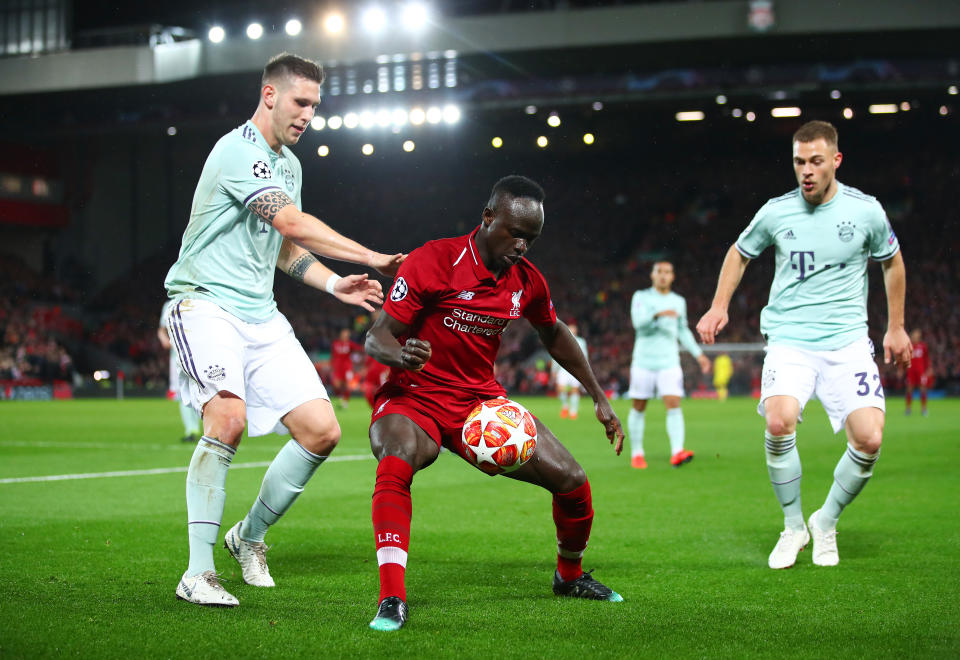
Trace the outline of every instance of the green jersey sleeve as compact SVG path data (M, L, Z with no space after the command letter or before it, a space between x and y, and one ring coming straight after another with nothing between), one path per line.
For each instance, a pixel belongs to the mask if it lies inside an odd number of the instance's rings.
M770 228L768 208L770 204L765 204L755 215L751 222L740 235L735 244L738 251L744 256L750 259L754 259L768 247L774 243L774 238Z
M868 242L871 258L877 261L886 261L893 257L899 250L898 240L882 206L877 202L875 212L869 217Z

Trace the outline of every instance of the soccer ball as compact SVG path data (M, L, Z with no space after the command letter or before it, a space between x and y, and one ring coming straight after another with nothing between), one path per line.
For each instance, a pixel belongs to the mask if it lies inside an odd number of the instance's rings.
M482 402L473 409L463 425L462 440L464 457L480 469L492 475L514 471L528 461L534 453L537 443L537 428L533 417L522 405L502 397Z

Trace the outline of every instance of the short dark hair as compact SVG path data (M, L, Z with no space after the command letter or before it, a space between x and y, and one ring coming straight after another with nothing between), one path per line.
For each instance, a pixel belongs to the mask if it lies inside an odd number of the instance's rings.
M545 194L541 186L531 179L520 175L508 175L497 181L494 185L487 203L487 207L494 211L504 195L516 198L529 198L539 203L543 203Z
M301 77L321 84L324 79L324 73L321 65L315 62L287 52L283 52L274 56L269 60L264 68L261 81L261 87L278 78L290 76Z
M838 133L835 127L830 123L825 121L815 120L803 124L795 133L793 137L793 142L810 142L822 138L830 145L837 149L838 145Z

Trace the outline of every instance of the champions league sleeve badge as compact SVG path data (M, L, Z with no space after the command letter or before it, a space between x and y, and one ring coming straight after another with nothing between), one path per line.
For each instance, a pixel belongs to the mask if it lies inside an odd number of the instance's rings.
M268 179L272 178L272 172L269 166L263 161L256 161L252 167L252 172L255 177L259 179Z
M408 292L408 286L403 277L398 277L391 291L390 296L391 301L396 302L402 301L406 296Z

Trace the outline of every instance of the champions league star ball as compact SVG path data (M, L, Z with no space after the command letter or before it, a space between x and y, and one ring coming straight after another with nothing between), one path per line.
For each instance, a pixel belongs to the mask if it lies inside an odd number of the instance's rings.
M533 416L520 404L505 398L497 398L480 403L471 412L463 425L462 438L465 458L485 472L492 475L515 471L531 458L537 445L537 430Z

